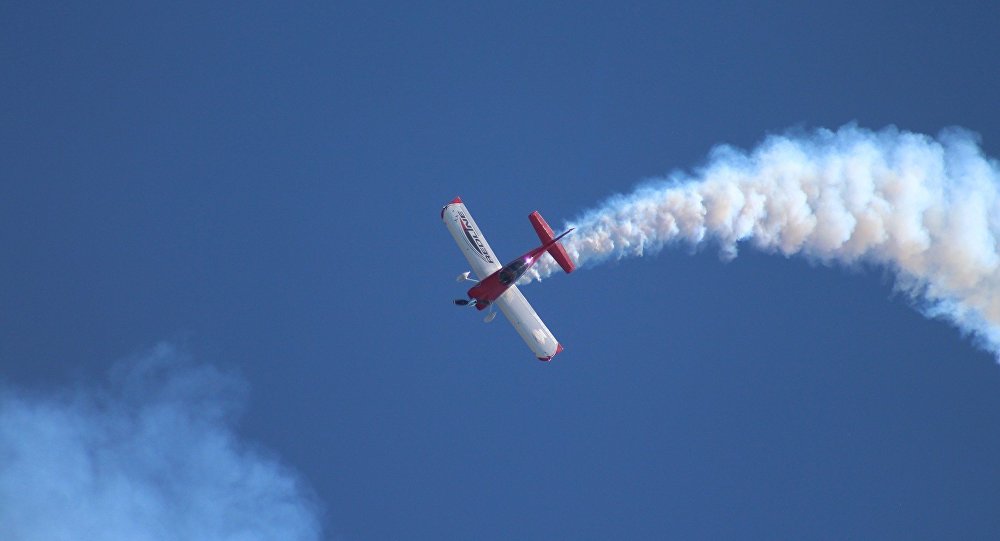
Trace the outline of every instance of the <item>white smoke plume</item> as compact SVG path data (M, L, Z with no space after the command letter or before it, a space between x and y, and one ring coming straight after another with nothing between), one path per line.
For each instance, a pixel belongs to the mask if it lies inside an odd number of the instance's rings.
M836 131L824 130L770 137L749 153L725 145L712 151L707 164L692 174L677 172L664 179L646 184L628 195L615 196L566 226L578 228L563 243L580 266L655 253L668 245L683 243L698 247L709 242L718 246L724 259L734 258L741 243L784 256L799 255L824 264L881 266L895 275L895 287L907 293L923 313L948 320L978 338L982 344L1000 357L1000 280L998 246L1000 235L1000 165L982 153L977 135L957 128L944 131L936 138L891 127L876 132L849 125ZM548 256L534 268L533 279L545 278L559 268Z
M0 388L0 539L25 541L96 540L121 541L188 540L315 540L321 536L318 510L310 491L284 466L239 438L231 427L245 394L243 381L209 366L188 364L170 346L161 346L143 358L124 364L112 374L112 386L41 394Z

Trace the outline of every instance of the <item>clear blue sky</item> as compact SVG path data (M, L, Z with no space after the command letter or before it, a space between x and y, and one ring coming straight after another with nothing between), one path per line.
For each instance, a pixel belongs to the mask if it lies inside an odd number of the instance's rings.
M231 428L240 440L280 462L314 492L328 539L989 539L1000 535L1000 368L952 326L920 316L877 269L846 271L744 250L736 261L722 264L714 251L666 250L658 256L599 266L523 289L566 350L550 364L538 363L502 318L490 325L449 303L464 290L452 277L468 268L438 216L441 205L461 194L502 260L514 257L536 242L526 216L536 208L555 226L644 179L699 165L719 142L750 148L767 134L797 127L887 126L933 134L954 124L979 132L986 153L1000 157L1000 42L996 5L982 3L833 3L828 5L507 3L493 8L455 4L315 2L168 5L6 3L0 10L0 378L6 387L46 394L104 383L112 366L166 341L195 361L240 374L249 387L244 412Z

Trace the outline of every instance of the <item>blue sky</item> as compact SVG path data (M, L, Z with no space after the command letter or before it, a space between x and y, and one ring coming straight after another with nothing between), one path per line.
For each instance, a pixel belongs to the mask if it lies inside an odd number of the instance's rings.
M699 166L721 142L746 148L790 128L891 125L931 135L956 124L979 133L987 155L1000 156L997 11L989 3L887 3L823 5L514 3L505 5L336 3L158 6L25 4L0 6L0 240L0 373L9 421L35 404L57 404L68 389L143 413L150 406L113 375L142 359L178 358L176 382L207 364L244 382L237 415L212 416L182 433L234 442L237 465L274 467L276 483L297 478L297 500L325 526L321 537L344 539L684 539L993 538L1000 532L1000 371L994 358L950 325L922 317L879 268L837 269L747 250L727 264L712 250L667 249L657 256L601 265L525 287L523 291L567 350L549 364L539 363L502 319L488 326L449 303L465 289L452 278L468 268L438 216L441 205L460 194L503 261L536 243L526 215L537 209L555 226L646 179ZM19 478L0 472L0 507L12 506ZM0 444L8 451L29 437L9 429ZM198 470L183 441L171 441L186 466ZM85 409L98 427L114 408ZM164 401L197 420L186 399ZM196 389L212 396L214 375ZM8 517L0 528L31 528ZM110 430L110 441L136 434Z

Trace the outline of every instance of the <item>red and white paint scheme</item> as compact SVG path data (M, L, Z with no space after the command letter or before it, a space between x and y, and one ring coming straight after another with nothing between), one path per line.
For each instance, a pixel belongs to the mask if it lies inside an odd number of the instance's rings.
M564 349L535 312L515 284L518 279L547 252L553 257L565 272L570 273L575 269L575 265L559 242L571 229L556 237L537 211L528 216L542 244L505 265L501 265L461 199L457 197L441 209L441 216L479 281L469 278L470 271L459 276L457 280L477 282L467 293L468 299L457 299L455 304L475 306L478 310L491 309L485 321L490 322L496 314L491 310L494 305L498 306L539 360L548 361Z

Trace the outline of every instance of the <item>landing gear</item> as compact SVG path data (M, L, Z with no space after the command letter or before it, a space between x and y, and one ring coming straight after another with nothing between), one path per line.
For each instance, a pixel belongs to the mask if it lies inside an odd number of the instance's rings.
M466 299L455 299L453 303L459 306L464 306L469 305L471 301L470 301Z

